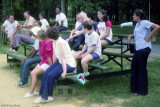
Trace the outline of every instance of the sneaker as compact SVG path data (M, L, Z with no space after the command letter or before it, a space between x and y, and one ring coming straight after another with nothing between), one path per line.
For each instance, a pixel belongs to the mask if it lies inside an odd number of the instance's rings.
M37 104L41 102L42 102L43 98L42 100L41 96L37 97L33 102L33 103Z
M42 99L41 103L47 103L53 101L53 97L49 96L48 95L48 99L46 100L42 98Z
M83 75L84 73L84 77L89 76L89 72L84 72Z
M26 87L25 86L29 83L24 83L19 81L18 86L20 88Z
M39 92L36 91L35 90L33 94L37 96L39 95Z
M30 94L31 93L26 93L26 95L24 95L24 98L28 98L34 96L34 93Z

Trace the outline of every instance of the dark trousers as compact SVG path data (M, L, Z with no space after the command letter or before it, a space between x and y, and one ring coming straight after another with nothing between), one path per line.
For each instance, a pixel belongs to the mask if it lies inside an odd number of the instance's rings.
M80 45L84 43L85 39L85 35L83 34L82 34L77 37L73 38L72 42L71 40L69 40L69 44L71 48L73 46L75 41L76 41L76 43L74 47L74 50L77 51L78 50ZM77 42L76 40L77 38Z
M67 30L67 27L63 26L59 27L58 28L59 31L66 30Z
M131 65L131 79L130 84L131 92L136 93L142 95L147 95L148 91L148 83L147 70L146 66L147 68L147 63L148 57L151 51L151 49L147 47L147 48L142 49L137 51L134 51L134 54Z

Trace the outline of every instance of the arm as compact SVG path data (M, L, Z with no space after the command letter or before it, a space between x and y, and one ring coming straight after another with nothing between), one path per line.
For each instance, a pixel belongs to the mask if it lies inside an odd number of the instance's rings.
M129 44L131 40L132 37L134 37L134 34L131 34L128 38L127 43Z
M61 62L63 70L63 73L61 74L62 78L65 78L65 76L67 72L66 64L65 60L65 56L64 43L63 42L59 43L60 45L59 44L60 57Z
M6 32L4 27L2 26L4 25L1 25L1 29L6 33L4 34L8 34L8 32Z
M87 51L87 52L80 56L82 57L82 58L91 53L96 49L96 45L92 45L91 49Z
M106 34L101 37L100 36L100 40L102 40L109 36L110 30L111 27L107 27L106 30Z
M58 26L58 22L56 20L56 24L53 26L56 27Z
M32 50L31 51L23 61L23 63L28 60L28 59L33 57L33 56L39 51L34 49L36 48L32 48Z
M85 32L83 30L79 32L71 37L70 39L74 39L73 38L78 36L82 34L83 33Z
M151 36L153 36L155 33L160 27L159 25L155 24L154 24L150 27L153 29L151 33L144 39L147 41L149 41Z

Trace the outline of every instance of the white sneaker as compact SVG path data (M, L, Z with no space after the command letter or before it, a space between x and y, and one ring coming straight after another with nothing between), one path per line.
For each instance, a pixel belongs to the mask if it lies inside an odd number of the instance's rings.
M37 96L39 95L39 92L36 91L35 90L33 94Z
M84 77L89 76L89 72L84 72L83 75L84 73Z
M41 96L38 97L32 102L37 104L41 102L42 102L43 98L42 100Z
M30 94L31 93L26 93L26 95L24 95L24 98L28 98L34 96L34 93Z
M53 101L53 97L50 96L49 95L47 100L43 99L42 99L41 103L47 103Z

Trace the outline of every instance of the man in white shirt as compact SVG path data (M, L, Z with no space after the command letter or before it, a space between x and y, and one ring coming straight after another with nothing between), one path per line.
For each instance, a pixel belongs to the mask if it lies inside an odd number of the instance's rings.
M45 18L44 20L44 16L41 12L39 15L40 22L42 23L42 24L41 28L45 30L45 31L50 27L48 22Z
M2 24L4 25L1 25L1 29L8 35L9 43L10 47L13 39L13 38L17 31L18 22L14 20L14 15L10 15L8 21L6 21ZM6 31L6 29L7 29L7 30Z
M55 28L56 26L59 31L64 30L65 30L69 27L68 26L67 18L64 13L61 12L61 8L59 7L57 7L56 10L57 15L56 16L56 24L54 26Z
M19 25L20 28L23 28L21 30L21 34L27 36L32 36L31 33L31 28L35 25L33 24L37 21L31 16L30 17L30 13L31 12L28 11L24 12L24 16L26 20L24 24L23 25Z

